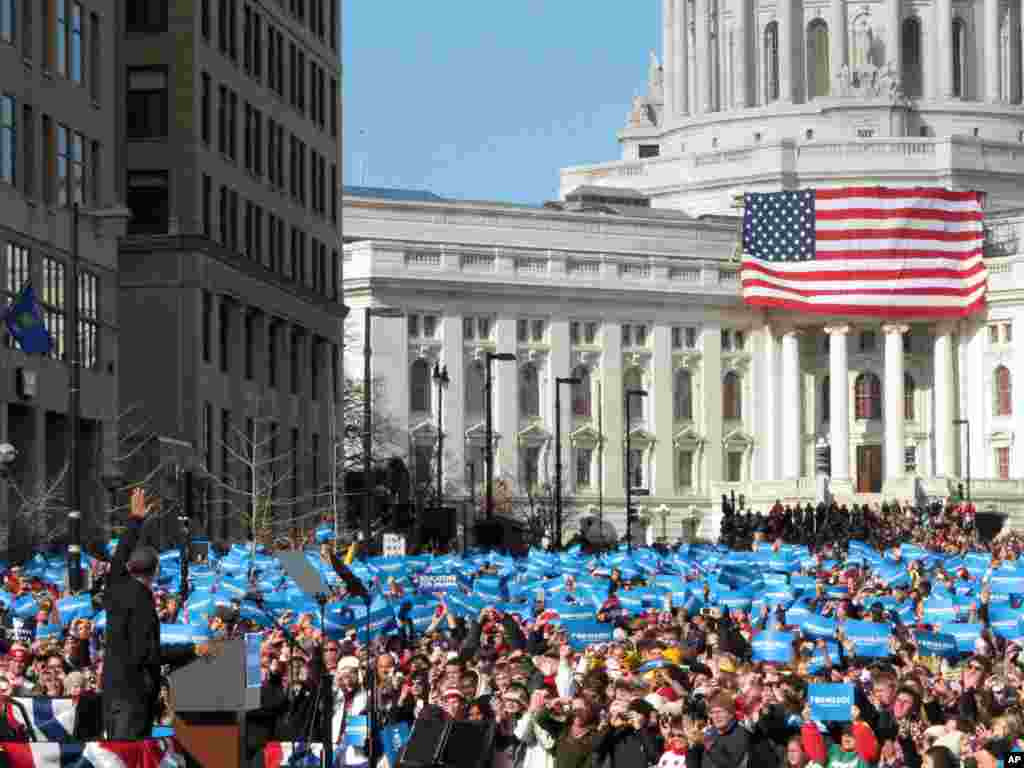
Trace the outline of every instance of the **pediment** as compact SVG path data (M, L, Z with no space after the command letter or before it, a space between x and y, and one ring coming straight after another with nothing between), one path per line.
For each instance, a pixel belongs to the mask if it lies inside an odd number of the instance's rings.
M686 425L675 434L673 438L673 442L676 446L683 444L700 444L704 442L704 437L697 431L693 425Z
M577 444L599 444L602 440L602 435L595 429L591 425L587 424L570 433L569 437L572 443Z
M755 442L753 437L751 435L741 428L737 428L726 434L723 438L723 444L742 444L748 446L752 446Z
M518 432L519 441L534 443L543 442L548 440L552 437L540 421L534 421Z
M656 439L654 435L642 426L637 426L629 431L630 441L639 443L644 442L649 443L653 443Z
M423 420L410 428L409 432L414 438L423 437L436 437L437 433L436 425L431 420Z

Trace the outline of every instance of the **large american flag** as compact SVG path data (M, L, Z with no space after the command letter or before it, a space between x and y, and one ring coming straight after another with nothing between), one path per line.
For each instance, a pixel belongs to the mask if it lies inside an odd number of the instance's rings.
M979 193L928 188L902 189L874 187L745 194L744 198L742 288L744 301L749 305L783 308L815 313L868 315L899 318L965 316L984 307L988 273L983 258L983 215Z

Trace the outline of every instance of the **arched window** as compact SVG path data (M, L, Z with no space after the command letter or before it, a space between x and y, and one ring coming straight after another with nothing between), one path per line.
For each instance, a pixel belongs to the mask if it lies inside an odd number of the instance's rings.
M410 411L414 413L428 413L431 409L431 369L426 360L421 358L412 363L410 374Z
M592 413L592 405L591 394L592 388L590 370L585 366L579 366L574 369L572 374L573 378L579 379L579 384L572 385L573 416L585 418L590 418Z
M766 103L777 101L780 93L779 74L778 22L772 21L767 24L764 31L764 47L765 99Z
M1000 366L995 369L994 378L994 410L996 416L1008 416L1012 415L1012 402L1011 375L1009 369L1004 366Z
M645 397L637 395L629 395L629 426L632 427L645 422ZM629 391L644 390L643 378L641 370L636 368L632 368L625 373L623 378L624 394Z
M521 367L519 384L520 418L539 418L540 412L539 374L536 365L529 363Z
M874 373L863 373L855 380L855 418L860 419L881 419L881 388L879 378Z
M904 418L907 422L915 420L915 405L916 385L913 377L909 374L904 374Z
M733 371L729 371L723 379L722 388L723 410L723 419L729 421L741 420L742 416L742 405L741 380L738 374Z
M827 375L823 377L821 385L821 405L822 421L827 423L830 419L830 376Z
M903 65L902 87L905 95L910 98L919 98L922 93L921 27L920 22L917 18L912 17L904 20L902 27L901 42Z
M874 62L873 50L874 43L873 32L869 15L862 13L853 21L851 39L850 61L851 67L862 67L871 66Z
M465 384L465 409L468 425L479 423L484 417L484 397L485 375L483 364L480 360L473 360L467 368Z
M829 33L826 22L821 19L814 19L807 27L807 92L809 98L824 97L829 95L830 91Z
M966 98L966 50L967 44L966 25L962 19L957 18L952 21L952 50L950 54L952 58L953 81L952 86L953 96L959 98Z
M693 420L692 397L692 377L690 371L684 369L678 371L675 375L673 398L673 408L674 420L679 421Z

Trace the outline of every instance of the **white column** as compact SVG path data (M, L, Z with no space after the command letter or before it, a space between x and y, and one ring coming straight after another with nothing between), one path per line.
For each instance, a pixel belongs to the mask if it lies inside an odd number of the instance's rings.
M830 63L829 72L831 80L830 87L830 93L835 96L839 94L833 92L832 86L841 70L846 63L846 39L848 23L845 0L832 0L829 28Z
M940 99L949 99L953 97L952 9L952 0L935 0L934 11L934 18L936 47L934 51L932 69L936 74L934 95Z
M1024 103L1024 0L1022 0L1018 12L1018 25L1022 34L1020 40L1020 49L1018 59L1018 63L1020 74L1021 98L1021 103Z
M943 323L936 326L934 341L934 361L935 412L934 419L935 458L934 477L951 477L954 473L955 439L952 422L954 418L953 339L953 326L949 323Z
M748 94L748 86L750 67L750 47L747 42L748 36L747 32L748 26L753 20L747 0L735 0L735 43L736 59L734 63L733 82L734 93L733 108L742 109L749 105Z
M700 395L703 403L702 411L704 438L705 436L702 488L709 489L712 482L719 481L724 477L722 466L723 458L723 413L722 390L721 323L713 318L705 321L701 335Z
M442 337L441 364L448 367L450 384L443 392L442 398L444 437L442 462L445 488L452 486L462 489L465 485L465 400L467 364L463 333L463 315L446 315L442 320Z
M675 53L677 0L663 0L663 17L662 21L663 43L662 59L663 65L664 103L665 117L670 120L676 113L676 84L677 72L675 67L676 59Z
M695 60L697 92L695 102L698 113L709 113L712 108L711 100L712 96L712 74L711 49L709 37L708 18L708 8L709 0L695 0L695 32L696 54Z
M780 413L782 421L782 473L784 480L798 479L801 475L802 432L802 411L799 343L799 330L791 329L783 333L782 340L782 384Z
M793 69L794 65L793 48L794 35L793 24L793 12L792 3L788 2L777 2L778 26L779 88L779 102L789 103L793 101L794 88Z
M884 459L886 471L885 481L903 478L905 470L904 370L903 334L909 330L908 325L888 324L882 326L884 337L884 409L883 413L884 427Z
M982 48L984 61L985 85L985 101L995 103L1000 101L1000 66L999 43L999 0L984 0L983 44Z
M653 482L649 486L656 497L662 499L673 496L675 492L675 450L673 440L674 420L673 407L674 371L671 344L671 328L663 324L656 324L653 329L653 352L651 364L653 385L648 399L653 417L650 426L656 437L653 453Z
M519 456L517 436L519 429L519 370L525 359L518 362L492 361L492 400L493 432L496 442L494 448L494 463L495 481L506 475L518 483L519 478ZM501 314L497 318L495 329L495 351L501 353L517 353L517 316Z
M675 39L673 50L675 55L674 67L676 76L675 89L676 100L675 115L684 115L689 113L689 77L688 30L686 12L688 5L687 0L676 0L673 32Z
M763 375L759 389L763 399L758 401L762 412L762 438L759 442L761 447L762 479L772 481L781 479L778 433L780 384L778 360L779 353L776 332L770 325L765 325L763 333L762 364Z
M836 480L848 480L850 476L850 464L849 447L850 443L848 341L848 335L851 328L847 325L825 327L825 331L829 336L829 407L831 477Z
M886 53L888 61L899 75L903 77L903 66L901 42L902 12L902 0L889 0L887 7L887 36Z

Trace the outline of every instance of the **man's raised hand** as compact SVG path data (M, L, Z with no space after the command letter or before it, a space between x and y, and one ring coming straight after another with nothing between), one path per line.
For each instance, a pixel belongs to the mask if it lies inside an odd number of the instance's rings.
M140 487L133 490L130 502L129 519L140 521L145 520L150 508L147 504L145 490Z

